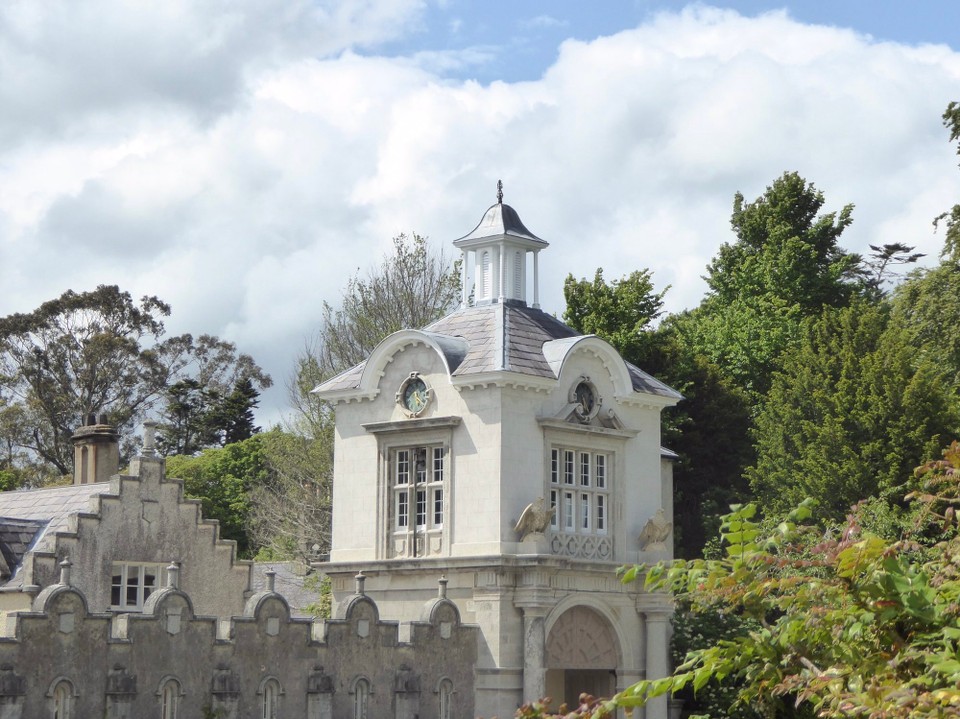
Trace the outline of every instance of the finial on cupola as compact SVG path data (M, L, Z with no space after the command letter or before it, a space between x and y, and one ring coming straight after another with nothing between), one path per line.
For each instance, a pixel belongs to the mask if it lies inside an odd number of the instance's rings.
M498 204L502 204L503 200L503 185L502 180L498 180L497 187L497 200Z

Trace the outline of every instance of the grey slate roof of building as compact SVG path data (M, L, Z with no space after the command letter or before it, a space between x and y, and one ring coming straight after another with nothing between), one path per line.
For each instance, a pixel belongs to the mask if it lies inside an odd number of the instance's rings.
M548 246L547 242L538 237L525 227L518 214L511 206L499 202L487 209L477 226L468 234L454 241L453 245L458 247L473 240L500 237L512 237L530 241L544 247Z
M430 334L461 338L468 343L468 349L453 371L452 376L460 377L496 371L509 371L531 376L551 378L555 376L543 353L543 345L549 341L580 336L576 331L551 315L519 302L496 303L459 309L423 329ZM631 364L626 363L635 391L680 399L679 393ZM361 363L326 382L317 389L322 392L356 389L359 385L365 363Z
M110 492L111 484L107 482L90 484L17 491L0 492L0 528L5 525L12 526L24 521L36 524L37 528L31 540L32 545L23 549L14 565L8 567L14 574L26 551L33 549L52 550L54 534L59 531L68 531L70 517L75 514L95 510L91 505L92 498ZM10 535L12 544L5 549L0 547L5 559L7 551L16 553L22 541L22 533L19 538ZM4 535L0 529L0 542L4 542Z
M317 574L306 575L306 565L295 561L283 561L281 562L255 562L253 566L253 575L251 581L251 587L254 592L265 590L267 586L266 572L272 570L275 574L275 591L281 594L287 601L293 617L310 617L314 615L307 608L320 602L320 578Z
M0 580L6 580L14 573L37 536L46 525L46 521L37 519L14 519L0 518Z

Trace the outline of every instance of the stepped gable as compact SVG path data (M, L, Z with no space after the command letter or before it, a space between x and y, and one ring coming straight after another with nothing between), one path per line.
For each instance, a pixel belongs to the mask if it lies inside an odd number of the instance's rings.
M69 531L70 517L79 513L92 511L91 501L101 494L109 493L112 487L109 482L91 484L0 492L0 553L7 564L8 572L0 571L0 582L8 587L20 586L23 580L17 571L28 551L54 551L56 532Z

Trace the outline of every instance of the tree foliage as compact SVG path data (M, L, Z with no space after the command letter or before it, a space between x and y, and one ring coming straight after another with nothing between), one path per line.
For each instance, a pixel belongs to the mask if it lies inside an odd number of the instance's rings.
M363 361L385 336L402 329L423 327L449 311L459 299L460 287L459 274L442 252L431 252L424 237L415 233L409 237L402 233L393 239L393 253L385 257L379 266L362 277L359 273L348 280L338 309L324 302L322 325L316 344L315 358L324 375L329 376Z
M263 440L269 474L267 480L255 487L251 499L253 506L250 528L251 537L258 548L265 548L273 557L298 559L305 562L316 561L329 553L332 510L333 427L331 422L325 436L315 436L275 430L259 435Z
M582 334L596 334L614 346L621 355L630 362L638 363L649 354L650 339L653 321L661 315L666 288L659 293L655 292L649 270L638 270L619 280L604 281L602 269L598 268L592 282L585 279L577 280L570 274L563 285L566 304L564 322Z
M934 222L935 226L943 223L946 228L946 238L943 253L943 258L951 258L956 262L960 262L960 204L956 204L952 209L942 214ZM957 142L957 152L960 156L960 102L951 101L943 115L943 123L949 132L950 142Z
M619 280L606 281L600 268L592 281L568 277L564 286L566 305L564 320L579 332L596 334L612 344L626 360L643 368L682 393L685 399L665 415L663 443L679 454L674 473L674 503L677 528L677 551L685 557L698 554L709 532L716 532L719 516L725 513L730 503L741 499L746 487L740 475L752 456L749 439L750 415L747 397L703 355L692 351L689 344L679 341L675 325L669 321L655 331L651 325L660 314L666 289L656 293L648 270L636 271Z
M825 310L819 319L810 321L801 346L787 358L783 372L777 375L756 426L757 463L745 472L758 499L772 511L784 511L807 497L815 498L826 516L842 517L848 506L863 497L878 495L891 499L903 495L902 484L912 468L954 436L960 425L949 389L936 367L918 358L905 330L891 321L888 307L859 301L842 310Z
M625 581L643 576L647 591L670 591L701 612L752 620L739 635L689 653L671 677L638 683L615 698L615 706L638 707L652 697L690 687L700 691L711 682L735 679L738 703L770 715L804 714L825 717L937 717L955 715L960 707L960 574L955 563L960 550L956 511L960 499L960 444L954 442L944 453L944 458L918 469L918 490L908 495L912 518L901 536L882 536L864 528L861 505L854 508L844 524L825 536L822 527L805 524L811 513L809 502L804 503L785 520L765 532L753 504L738 508L725 518L722 534L726 554L722 559L673 562L672 566L633 567L624 574Z
M838 239L852 221L852 205L845 206L841 211L819 214L825 203L824 194L797 174L788 172L773 182L761 197L748 204L740 192L735 195L731 225L738 239L723 245L708 267L708 295L698 309L688 315L685 333L696 351L703 354L758 400L766 393L782 352L799 338L802 319L819 313L824 306L845 306L864 286L860 256L842 251Z
M0 384L7 392L7 420L12 410L20 414L17 432L7 439L52 465L59 474L69 474L72 466L72 433L82 417L92 413L109 412L111 421L120 427L128 426L132 419L150 407L178 368L179 354L159 342L164 330L161 318L169 315L170 307L155 297L145 297L138 303L115 286L100 286L94 292L76 293L70 290L56 299L43 303L36 311L0 318Z
M159 404L169 416L182 417L189 410L189 389L228 394L234 381L249 379L262 388L270 385L270 380L248 355L237 354L235 345L205 334L195 339L189 334L166 338L163 318L170 314L170 306L155 297L143 297L138 303L116 286L103 285L90 292L68 291L31 312L0 318L0 425L7 466L30 475L42 474L44 465L60 476L71 472L73 456L70 438L85 416L105 413L123 435L129 435L133 424Z
M337 309L325 302L321 327L316 338L298 355L288 391L294 412L286 421L286 432L263 434L270 468L269 480L256 489L251 530L258 544L275 557L311 560L329 552L333 463L334 409L310 392L325 379L366 359L383 337L401 329L422 327L439 318L459 301L460 283L456 265L451 265L442 252L432 252L424 238L414 233L410 238L401 234L393 239L393 252L363 276L358 273L348 281Z
M221 538L236 541L239 557L251 557L255 552L256 544L251 534L252 497L257 489L268 481L270 471L263 434L219 448L206 449L196 456L171 456L166 459L167 475L184 480L184 495L200 500L204 518L218 520Z

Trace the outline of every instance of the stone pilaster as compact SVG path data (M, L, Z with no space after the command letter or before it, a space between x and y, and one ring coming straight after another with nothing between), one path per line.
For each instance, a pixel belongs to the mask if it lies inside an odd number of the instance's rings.
M669 657L670 620L673 612L672 598L668 595L659 593L640 594L637 600L637 611L643 615L645 628L645 678L649 680L663 678L669 675L671 671ZM669 715L668 701L669 697L664 695L650 700L645 707L645 719L668 719Z
M527 570L520 575L514 603L523 612L523 702L533 701L544 697L546 688L546 644L545 621L546 615L555 602L550 589L550 572L543 570Z

